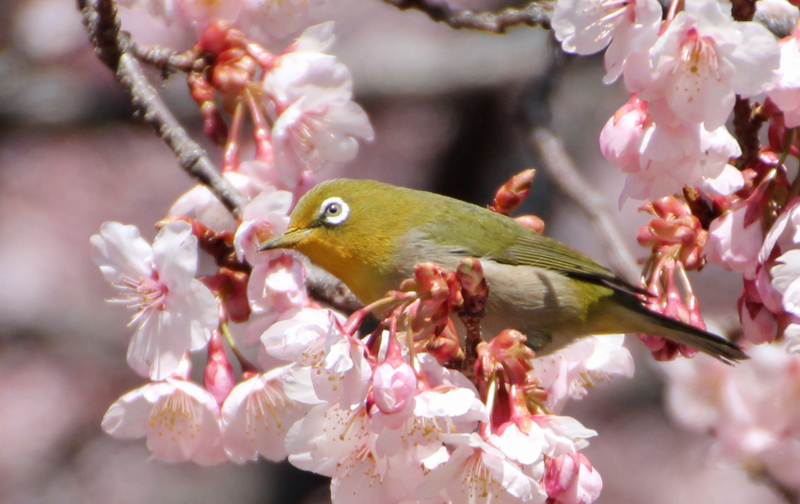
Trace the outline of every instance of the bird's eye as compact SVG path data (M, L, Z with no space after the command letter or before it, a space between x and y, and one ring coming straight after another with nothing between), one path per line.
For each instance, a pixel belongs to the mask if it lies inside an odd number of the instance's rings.
M320 208L320 217L326 224L336 225L340 224L346 220L349 214L349 207L341 198L335 197L325 199Z

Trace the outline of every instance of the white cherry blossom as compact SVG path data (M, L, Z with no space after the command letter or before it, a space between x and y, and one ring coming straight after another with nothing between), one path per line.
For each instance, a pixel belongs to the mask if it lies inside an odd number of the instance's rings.
M228 460L222 444L218 406L214 397L199 385L180 379L168 378L164 381L148 384L124 395L111 406L103 418L102 427L110 435L120 438L133 438L146 437L148 448L156 458L169 462L190 461L203 465L214 465Z
M222 433L225 447L231 459L235 462L242 463L248 460L254 460L260 455L272 461L278 461L286 457L285 438L291 426L307 412L310 407L287 398L284 392L282 379L290 369L288 365L252 377L238 384L229 395L222 407Z
M792 34L779 42L780 48L780 65L777 72L778 76L775 88L769 92L769 98L783 111L785 125L790 128L800 126L800 24L798 24Z
M603 81L608 84L616 80L622 71L625 60L632 54L647 51L656 40L661 23L662 9L657 0L634 0L630 1L608 0L559 0L555 6L552 21L553 29L565 52L575 53L585 55L595 53L609 46L604 57L607 73Z
M130 324L137 326L128 348L128 363L137 372L154 380L165 379L176 371L185 352L205 348L219 322L217 301L209 289L194 277L197 266L197 239L192 234L192 226L185 222L172 222L160 230L151 247L139 235L138 228L107 221L101 227L100 234L91 237L93 259L107 280L120 291L120 296L114 300L138 310Z

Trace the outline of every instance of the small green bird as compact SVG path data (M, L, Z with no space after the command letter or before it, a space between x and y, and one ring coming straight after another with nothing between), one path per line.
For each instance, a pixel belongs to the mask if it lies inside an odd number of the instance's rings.
M261 249L295 249L341 280L361 302L367 304L383 297L389 289L396 289L404 279L412 277L416 263L435 262L455 270L462 258L475 257L481 260L489 290L482 326L483 334L494 335L507 328L517 329L528 336L528 344L541 356L564 347L581 337L597 334L638 333L657 335L694 348L726 362L746 359L747 355L736 345L721 337L653 312L645 307L637 296L642 290L629 284L590 258L555 240L545 237L501 214L445 196L366 180L336 179L319 184L302 197L294 209L286 232L262 244Z

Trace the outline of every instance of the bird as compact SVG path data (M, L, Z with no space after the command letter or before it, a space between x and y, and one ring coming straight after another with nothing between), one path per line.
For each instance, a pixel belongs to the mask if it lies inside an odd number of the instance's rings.
M520 224L512 218L476 205L434 193L401 187L370 180L340 178L319 183L301 197L292 211L286 231L264 242L258 250L290 249L299 252L343 282L365 306L383 297L407 278L413 277L415 264L433 262L455 270L463 258L472 257L480 259L489 291L481 327L484 335L495 335L506 329L516 329L527 336L527 343L538 356L548 355L590 335L633 333L656 335L701 351L729 364L749 358L738 345L721 337L650 310L642 302L644 290L630 284L586 255Z

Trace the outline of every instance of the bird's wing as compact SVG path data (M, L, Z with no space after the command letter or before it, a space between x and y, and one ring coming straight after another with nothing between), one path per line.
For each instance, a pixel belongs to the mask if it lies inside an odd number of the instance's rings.
M531 266L556 271L573 278L604 285L614 290L636 295L653 296L645 290L630 284L585 255L557 241L535 233L529 234L525 233L517 237L513 244L501 250L491 253L486 257L497 262L506 264Z

